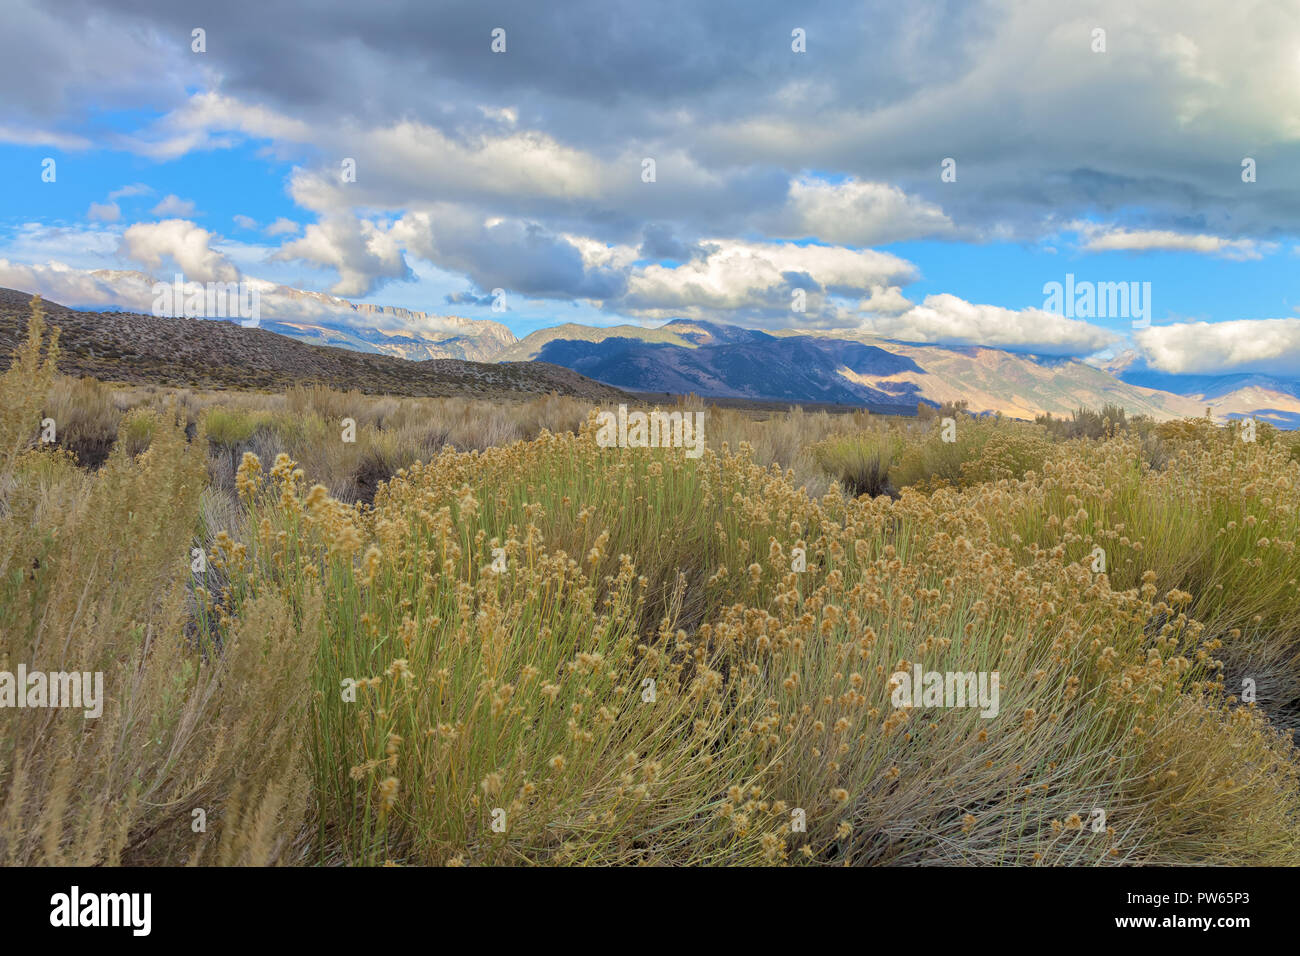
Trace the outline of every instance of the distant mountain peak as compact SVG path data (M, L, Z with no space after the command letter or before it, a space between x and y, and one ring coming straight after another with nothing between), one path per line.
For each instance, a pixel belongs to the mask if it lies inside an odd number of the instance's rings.
M262 280L248 280L260 294L261 327L308 343L332 346L417 360L448 358L490 362L518 341L509 328L500 322L418 311L400 307L358 303L331 294L299 289ZM90 274L118 294L133 312L152 314L154 286L161 280L137 270L96 270ZM74 309L99 310L104 306L73 302Z

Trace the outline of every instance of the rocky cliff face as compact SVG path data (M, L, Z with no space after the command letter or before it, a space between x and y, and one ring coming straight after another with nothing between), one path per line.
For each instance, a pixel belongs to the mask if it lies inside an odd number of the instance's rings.
M282 333L305 341L377 352L414 360L445 358L492 361L518 342L513 333L502 323L349 301L338 297L279 286L270 295L269 309L264 295L264 322Z

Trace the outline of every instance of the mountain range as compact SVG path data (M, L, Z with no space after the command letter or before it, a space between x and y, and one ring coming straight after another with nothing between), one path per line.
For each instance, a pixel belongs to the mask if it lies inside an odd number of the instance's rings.
M883 411L914 410L919 402L937 404L966 400L970 409L1028 419L1047 413L1060 418L1083 406L1099 408L1109 403L1159 419L1204 415L1207 406L1218 420L1253 416L1283 428L1300 428L1300 382L1248 375L1210 377L1158 375L1130 354L1108 366L1067 358L1034 356L994 348L949 346L892 341L857 331L758 331L699 321L677 320L655 329L621 326L609 328L563 325L535 332L498 355L498 359L550 362L627 390L700 394L711 396L861 405Z
M221 350L242 342L242 362L252 362L258 348L282 352L275 339L322 348L310 362L302 356L269 365L288 368L276 381L305 369L322 382L342 373L338 351L368 354L379 377L368 390L396 389L400 394L447 393L436 381L439 362L453 362L443 370L462 380L469 365L510 370L508 377L477 372L470 377L482 383L511 381L513 390L536 391L549 383L561 391L596 394L605 385L608 395L629 393L686 394L745 401L859 406L886 413L913 413L919 403L939 404L965 400L971 410L1028 419L1047 412L1059 418L1082 406L1120 405L1130 413L1165 419L1210 414L1220 420L1252 416L1284 428L1300 428L1300 381L1250 374L1210 376L1172 375L1149 368L1135 352L1124 352L1102 362L1024 354L991 347L948 346L887 340L862 331L754 330L726 324L679 319L655 328L626 325L598 327L569 323L539 330L519 340L502 323L356 303L333 296L276 286L263 293L260 327L246 330L226 321ZM165 325L169 339L208 320L139 318L146 325ZM537 366L538 383L519 378L528 366ZM423 367L417 376L398 373L406 364ZM173 349L184 356L194 351L177 339ZM578 374L562 382L555 377L565 369ZM64 314L81 311L54 306Z

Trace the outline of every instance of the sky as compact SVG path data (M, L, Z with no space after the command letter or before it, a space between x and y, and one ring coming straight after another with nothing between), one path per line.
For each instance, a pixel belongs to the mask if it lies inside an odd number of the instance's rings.
M1169 0L866 3L582 0L551 4L481 0L192 4L170 0L4 0L0 22L0 283L70 305L150 309L152 281L247 282L269 291L282 286L379 305L503 322L517 335L560 323L659 325L679 317L771 329L851 329L896 339L1102 360L1129 350L1162 373L1300 375L1300 3ZM374 321L319 297L293 307L348 321ZM1111 294L1052 304L1051 283L1078 289L1105 283ZM404 324L438 328L437 318L403 317Z

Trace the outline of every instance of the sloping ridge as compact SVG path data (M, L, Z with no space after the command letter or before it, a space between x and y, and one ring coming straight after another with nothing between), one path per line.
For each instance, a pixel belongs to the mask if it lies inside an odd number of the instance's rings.
M279 390L297 384L318 384L376 394L431 396L559 393L597 400L620 400L628 398L621 390L592 380L572 370L542 362L483 363L453 359L411 361L393 356L309 344L260 328L244 328L232 321L161 317L129 312L83 312L45 301L47 323L60 329L58 367L64 374L92 376L101 380L195 387ZM31 294L0 288L0 368L7 367L13 350L25 335Z

